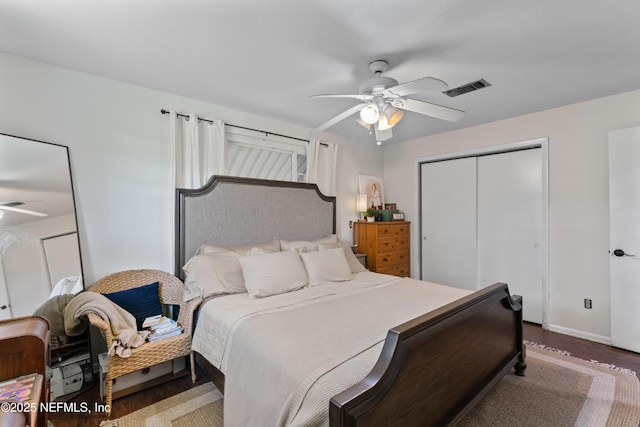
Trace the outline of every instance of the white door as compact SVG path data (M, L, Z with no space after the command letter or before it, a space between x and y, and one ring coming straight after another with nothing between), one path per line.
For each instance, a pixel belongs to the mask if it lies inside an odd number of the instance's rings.
M634 128L609 132L609 177L610 231L611 317L611 339L614 346L640 352L640 191L640 128Z
M421 203L422 213L421 217L422 237L422 280L449 285L471 290L476 290L477 265L476 242L476 161L474 157L421 164Z
M478 289L497 282L508 283L511 294L521 295L523 299L523 319L532 322L542 324L542 275L541 252L542 222L542 171L541 148L478 157L478 240Z

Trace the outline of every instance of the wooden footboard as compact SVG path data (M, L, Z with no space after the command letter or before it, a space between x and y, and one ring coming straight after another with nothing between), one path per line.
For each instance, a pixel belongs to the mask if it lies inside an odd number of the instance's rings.
M521 296L510 296L507 285L497 283L446 306L405 323L389 331L379 360L364 380L331 399L330 406L330 423L331 427L412 425L427 426L453 425L496 383L514 366L518 375L523 375L526 367L522 331L522 311Z

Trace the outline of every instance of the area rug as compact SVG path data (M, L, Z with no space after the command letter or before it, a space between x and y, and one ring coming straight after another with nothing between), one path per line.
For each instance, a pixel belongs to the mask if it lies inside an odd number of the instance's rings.
M519 377L512 374L506 375L480 402L463 420L462 426L567 426L594 427L598 426L625 427L638 427L640 423L640 383L635 373L629 370L592 361L587 361L571 357L568 353L528 343L527 350L525 377Z
M206 383L198 386L122 417L118 419L101 423L101 427L197 427L204 426L223 427L223 404L222 395L212 383Z
M525 378L508 373L465 417L459 424L465 426L497 426L546 427L585 426L638 427L640 423L640 383L634 373L627 370L571 357L568 353L546 348L529 343L527 347L527 366ZM109 424L119 427L189 427L200 426L223 427L223 396L211 383L207 383L125 416Z

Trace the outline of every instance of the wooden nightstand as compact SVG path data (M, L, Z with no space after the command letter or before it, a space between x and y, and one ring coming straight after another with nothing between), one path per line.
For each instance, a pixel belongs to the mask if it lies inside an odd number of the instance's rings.
M366 254L366 261L365 265L370 271L404 277L408 277L410 273L410 221L381 221L379 222L354 222L354 242L357 246L359 252Z

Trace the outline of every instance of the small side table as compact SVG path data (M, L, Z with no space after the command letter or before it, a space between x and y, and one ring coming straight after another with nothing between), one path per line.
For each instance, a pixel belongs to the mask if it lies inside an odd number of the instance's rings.
M363 253L355 253L355 255L363 266L366 266L366 257L367 255Z

